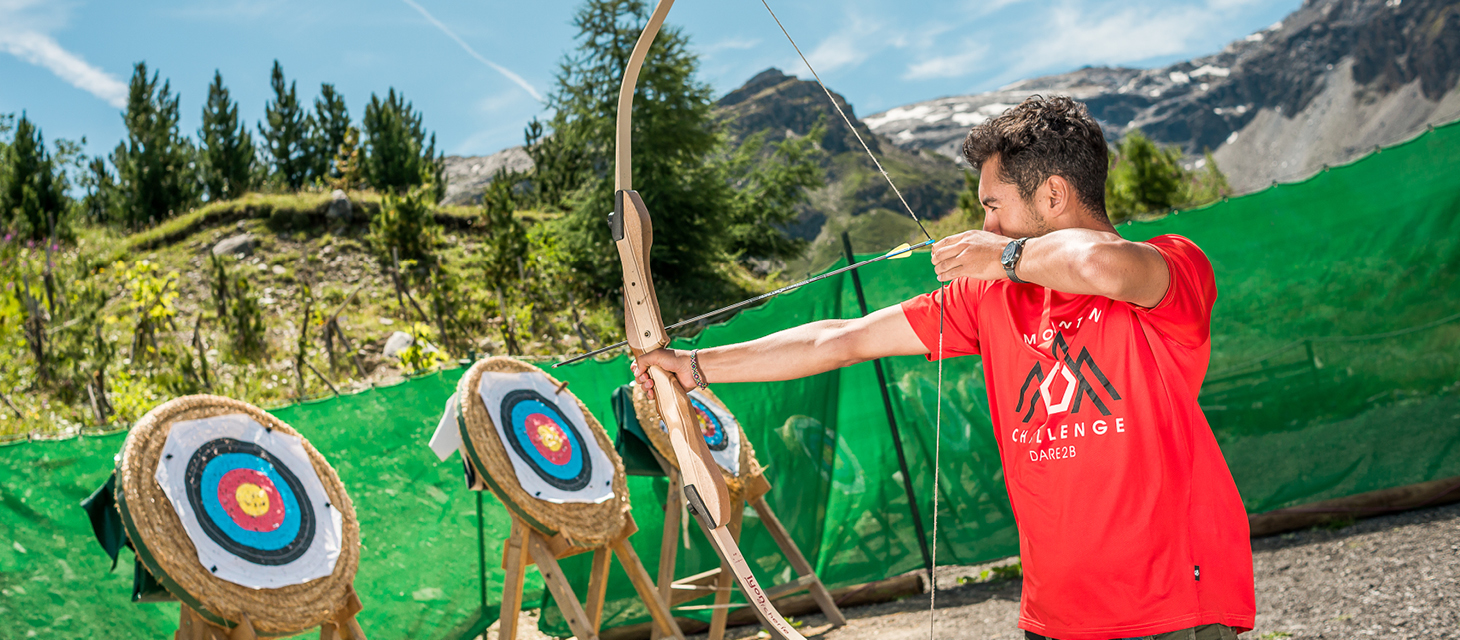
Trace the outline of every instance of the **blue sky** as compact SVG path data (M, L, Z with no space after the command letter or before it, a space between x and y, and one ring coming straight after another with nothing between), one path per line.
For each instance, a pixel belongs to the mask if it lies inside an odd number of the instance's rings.
M357 122L370 95L395 87L420 108L446 154L479 155L521 143L524 124L544 111L539 97L549 92L561 57L575 45L570 19L580 3L566 0L503 2L496 0L329 0L171 0L112 2L93 0L0 0L0 113L26 111L50 139L87 137L89 153L107 153L124 135L120 114L133 62L145 60L180 92L184 132L195 134L212 71L219 69L248 122L259 121L270 94L267 76L276 57L307 102L313 100L322 81L336 84ZM919 2L888 0L771 0L771 5L830 87L848 97L859 117L925 99L989 90L1022 78L1093 65L1155 66L1217 51L1228 42L1271 25L1299 6L1299 0L1136 0L1075 2L1071 0L946 0ZM679 0L668 20L688 34L701 59L701 78L722 95L768 67L811 78L758 0Z

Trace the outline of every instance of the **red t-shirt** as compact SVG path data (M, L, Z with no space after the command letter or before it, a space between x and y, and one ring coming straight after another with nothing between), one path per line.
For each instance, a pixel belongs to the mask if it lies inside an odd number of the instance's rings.
M1031 284L960 279L949 284L942 356L982 355L991 412L1019 537L1024 576L1019 627L1060 640L1102 640L1156 634L1215 622L1250 631L1256 610L1248 520L1232 477L1197 399L1210 357L1210 313L1217 294L1212 266L1199 248L1183 237L1168 234L1148 241L1166 258L1171 284L1162 301L1152 310L1098 296L1064 294ZM939 310L932 293L902 303L903 311L922 342L938 357Z

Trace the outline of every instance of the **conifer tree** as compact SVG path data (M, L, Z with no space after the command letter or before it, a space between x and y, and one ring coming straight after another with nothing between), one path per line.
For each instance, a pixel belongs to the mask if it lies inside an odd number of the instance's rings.
M431 134L428 139L422 116L403 96L391 88L383 101L373 93L362 118L363 148L366 155L361 167L362 175L368 184L378 190L396 193L402 193L416 186L432 183L433 202L439 201L445 191L444 158L435 151L435 135Z
M202 125L198 133L201 144L199 163L202 184L209 200L218 201L238 198L251 188L254 174L255 148L248 128L239 122L237 102L231 101L228 89L224 86L221 73L215 70L215 77L209 88L208 98L202 113Z
M733 208L733 195L722 167L711 161L722 150L720 134L712 117L712 89L694 78L699 61L688 49L689 40L678 27L664 26L643 64L633 106L634 184L655 220L655 247L651 257L662 297L708 301L734 294L717 267L728 258L727 215ZM579 45L563 62L548 102L554 114L546 126L551 135L529 130L528 143L537 165L557 174L539 173L534 180L563 194L560 201L541 203L568 211L557 227L575 272L588 276L585 284L597 294L615 294L622 284L617 257L603 219L612 208L614 151L618 93L621 75L649 12L642 0L588 0L574 18Z
M42 133L23 112L14 125L14 138L10 143L0 148L0 225L16 233L19 237L40 240L48 238L71 204L66 194L67 180L65 174L46 150Z
M316 178L326 183L340 177L332 162L346 141L347 134L351 127L350 120L343 96L330 83L322 83L320 96L314 103L313 129L311 133L310 155L311 165L310 178Z
M1114 223L1140 214L1168 212L1178 208L1203 204L1227 195L1229 188L1225 177L1219 170L1210 154L1206 154L1200 168L1195 171L1187 169L1182 163L1183 153L1179 147L1160 145L1137 129L1129 132L1116 146L1106 185L1106 205L1109 216Z
M185 210L197 201L198 183L194 160L196 153L192 143L179 132L178 96L170 92L170 83L161 80L155 71L149 80L145 61L135 65L129 88L128 104L123 116L129 135L112 153L112 162L117 171L118 222L131 227L153 224Z
M275 59L271 75L271 85L275 98L266 104L266 123L260 123L258 127L270 162L271 177L279 181L290 190L297 190L303 186L310 173L309 134L314 120L305 111L299 103L295 83L287 83L280 63Z

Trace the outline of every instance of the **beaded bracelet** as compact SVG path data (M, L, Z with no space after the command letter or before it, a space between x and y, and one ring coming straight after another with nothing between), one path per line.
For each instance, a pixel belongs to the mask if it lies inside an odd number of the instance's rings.
M690 360L691 368L691 373L697 388L706 389L708 386L700 369L698 361L698 349L692 351Z

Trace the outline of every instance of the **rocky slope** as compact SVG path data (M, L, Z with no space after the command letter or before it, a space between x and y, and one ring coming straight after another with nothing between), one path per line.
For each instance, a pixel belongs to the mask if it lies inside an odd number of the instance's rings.
M827 184L813 193L791 233L813 241L807 261L792 268L818 268L833 261L841 254L840 233L848 230L858 251L872 251L889 248L905 240L923 239L907 210L909 206L922 220L935 220L954 210L963 182L962 171L948 158L918 149L905 149L876 134L856 118L853 107L839 94L831 94L898 188L908 204L906 208L816 82L799 80L773 68L759 73L744 85L720 99L715 112L735 144L756 133L765 132L768 143L782 140L789 136L804 136L820 121L827 128L819 145L824 152L821 163Z
M1460 3L1453 0L1310 0L1283 21L1228 45L1222 52L1156 69L1087 68L1063 74L1021 81L993 92L919 102L870 116L864 122L903 148L934 151L954 159L967 129L994 116L1032 94L1066 94L1086 102L1112 141L1134 127L1165 143L1180 145L1190 155L1210 149L1238 192L1260 189L1275 180L1295 179L1413 135L1426 126L1460 118Z
M522 146L509 148L487 156L449 156L445 157L447 186L443 204L454 205L473 205L480 202L481 195L498 171L529 171L533 166L533 162Z

